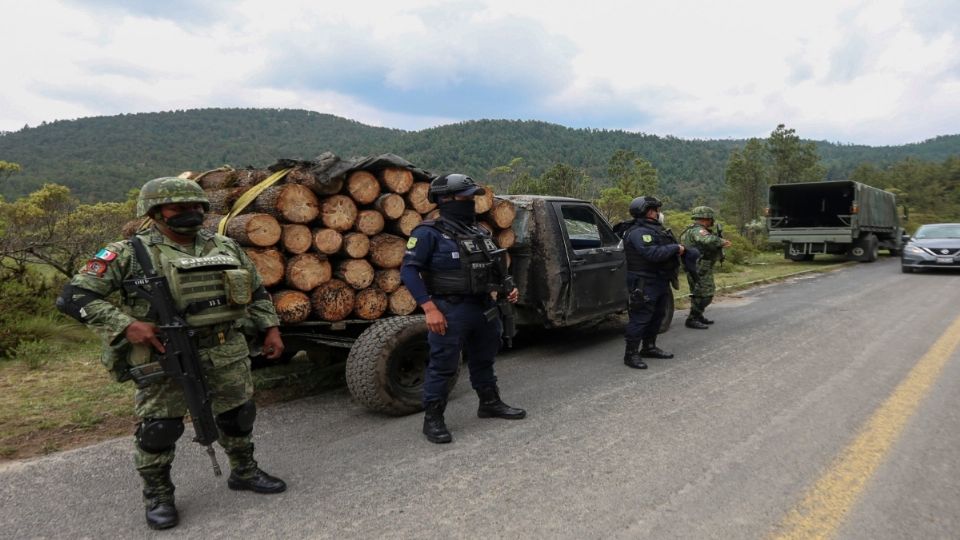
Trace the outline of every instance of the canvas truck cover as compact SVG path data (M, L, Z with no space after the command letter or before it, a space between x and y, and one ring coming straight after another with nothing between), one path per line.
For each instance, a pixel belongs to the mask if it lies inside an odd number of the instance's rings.
M821 182L771 185L769 190L770 230L829 228L848 228L870 231L887 231L896 229L899 225L895 194L854 181L827 181Z

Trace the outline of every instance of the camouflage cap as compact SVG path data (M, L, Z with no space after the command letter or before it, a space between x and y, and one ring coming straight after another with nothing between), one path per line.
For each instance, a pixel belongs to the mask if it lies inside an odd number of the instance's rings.
M146 216L155 206L171 203L184 203L193 202L202 204L205 211L209 210L209 201L205 193L196 181L174 177L163 177L148 181L141 189L138 196L136 210L137 217Z
M691 215L691 219L715 219L715 212L712 208L705 206L698 206L693 209Z

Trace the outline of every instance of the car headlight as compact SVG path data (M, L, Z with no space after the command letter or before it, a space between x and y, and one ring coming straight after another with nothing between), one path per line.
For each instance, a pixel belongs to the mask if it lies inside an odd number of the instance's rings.
M914 254L921 255L925 254L925 251L915 246L909 245L904 248L904 252Z

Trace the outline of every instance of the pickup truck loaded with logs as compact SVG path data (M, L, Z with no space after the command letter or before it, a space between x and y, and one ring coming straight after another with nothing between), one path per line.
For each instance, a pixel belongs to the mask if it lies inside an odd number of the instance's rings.
M428 351L425 319L398 276L408 235L422 220L436 217L435 207L426 197L432 175L393 154L346 160L326 152L313 161L281 160L267 169L234 169L227 167L202 173L184 172L181 177L196 179L212 202L205 226L237 239L254 262L274 300L288 354L303 351L310 355L330 347L349 349L345 368L347 386L354 397L367 408L396 416L421 410L420 392ZM479 219L500 247L509 251L511 272L520 291L515 320L517 325L556 328L598 321L626 310L625 267L622 242L592 203L563 197L521 195L497 196L489 189L475 200ZM672 301L661 332L669 327L673 311Z

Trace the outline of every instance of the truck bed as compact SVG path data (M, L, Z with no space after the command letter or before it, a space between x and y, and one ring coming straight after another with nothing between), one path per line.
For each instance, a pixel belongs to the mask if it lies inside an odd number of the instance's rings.
M850 227L851 208L855 200L854 182L820 182L814 183L775 185L770 188L771 229L837 228Z
M769 193L769 230L783 230L829 228L843 228L884 233L893 233L899 225L895 197L892 193L853 181L827 181L806 183L771 185Z

